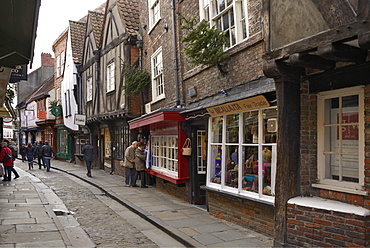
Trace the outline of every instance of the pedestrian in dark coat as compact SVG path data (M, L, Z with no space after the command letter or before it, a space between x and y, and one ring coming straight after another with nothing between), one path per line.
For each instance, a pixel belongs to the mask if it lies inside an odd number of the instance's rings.
M40 170L42 165L45 169L45 164L42 156L42 152L41 150L43 145L42 141L38 141L38 142L36 141L35 152L35 156L36 154L38 161L37 159L39 167Z
M48 140L47 142L46 140L45 145L42 146L41 151L42 156L44 160L44 162L46 166L46 171L49 172L50 172L51 163L51 159L55 157L54 154L53 148L50 146Z
M27 153L25 144L22 144L20 150L21 155L22 159L22 161L23 163L26 159L26 151Z
M13 163L11 157L9 160L2 162L4 166L5 173L4 178L2 181L11 181L11 172L13 167ZM7 153L11 156L12 156L12 152L10 148L8 147L7 146L7 142L2 141L4 142L1 143L0 160L1 161L3 161Z
M124 163L125 169L125 179L126 187L130 186L135 187L137 187L134 180L135 174L135 150L137 147L138 142L136 141L134 141L131 146L127 147L125 151Z
M141 188L148 188L148 186L146 186L146 155L144 152L145 148L145 144L143 142L139 142L138 144L138 148L135 151L135 167L136 173L134 181L136 185L136 181L137 181L139 175L140 175L141 183Z
M86 163L87 170L87 174L85 174L89 177L91 177L91 167L93 159L94 153L94 149L92 145L91 145L89 140L86 140L86 144L85 145L82 149L83 159Z
M27 161L28 161L29 170L33 169L33 164L35 149L35 147L29 142L26 148Z

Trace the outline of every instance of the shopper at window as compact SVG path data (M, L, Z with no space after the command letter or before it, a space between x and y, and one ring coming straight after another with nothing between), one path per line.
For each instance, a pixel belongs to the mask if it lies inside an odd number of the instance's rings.
M134 141L131 146L128 147L125 151L124 163L125 169L125 179L126 187L132 186L133 187L137 187L137 186L134 180L135 174L135 150L138 146L138 142L136 141Z
M145 148L145 144L143 142L139 142L138 144L138 148L135 151L135 167L136 171L135 180L134 178L135 186L139 175L140 175L141 183L141 188L148 188L148 186L146 186L146 179L145 181L146 172L145 174L146 168L146 155L144 152Z

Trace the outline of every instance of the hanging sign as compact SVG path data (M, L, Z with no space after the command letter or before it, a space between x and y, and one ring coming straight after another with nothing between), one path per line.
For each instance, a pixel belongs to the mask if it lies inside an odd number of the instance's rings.
M73 124L77 125L81 125L84 126L86 123L86 115L79 114L75 114L75 123Z
M270 105L269 101L262 95L261 95L249 98L238 101L228 103L208 108L207 109L207 110L211 116L217 116L221 115L234 113L257 109L268 107L270 106Z
M58 106L53 106L51 110L51 113L56 117L58 117L62 115L62 108L59 104Z

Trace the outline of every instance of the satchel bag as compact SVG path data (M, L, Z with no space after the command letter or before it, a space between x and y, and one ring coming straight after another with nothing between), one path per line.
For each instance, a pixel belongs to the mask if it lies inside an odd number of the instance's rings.
M6 153L3 160L0 162L3 162L1 163L6 162L12 158L12 157L7 151Z
M182 155L187 156L191 156L192 151L191 142L190 138L187 138L184 143L183 147L182 148Z

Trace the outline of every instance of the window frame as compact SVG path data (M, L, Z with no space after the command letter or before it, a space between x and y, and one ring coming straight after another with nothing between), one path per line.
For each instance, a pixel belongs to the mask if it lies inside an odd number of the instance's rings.
M161 47L155 51L152 55L151 58L152 78L152 103L161 100L165 98L164 78L163 71L164 71L163 66L163 60L162 47ZM156 73L157 67L158 67L161 66L161 68L157 70L161 72L160 73ZM160 95L158 92L159 87L160 88L162 89ZM154 61L159 58L160 58L160 63ZM159 85L158 81L160 81Z
M364 151L365 147L365 142L364 138L365 132L364 96L364 86L357 86L355 87L347 88L329 91L321 92L317 94L317 158L317 183L312 185L315 187L334 190L343 192L358 193L358 190L363 190L365 174L364 175L365 165L365 155ZM351 95L358 95L358 125L359 129L358 138L359 179L359 183L343 181L325 178L325 144L326 140L324 136L319 134L325 134L325 123L325 100L340 97L350 96Z
M149 24L149 33L150 33L161 19L161 15L160 8L161 8L160 4L160 0L148 0Z
M113 61L109 63L108 64L106 68L106 93L109 93L115 90L115 72L116 74L115 66L115 62Z
M93 92L92 77L89 77L86 82L86 101L88 102L93 100Z
M151 135L150 139L151 163L151 169L155 171L169 175L173 177L178 177L179 169L179 161L178 152L179 146L178 148L179 136L177 135ZM172 145L164 145L163 142L164 140L168 141L171 139L176 139L177 142L171 146ZM172 162L174 163L171 170L168 168L168 164ZM176 157L170 157L171 153Z
M217 0L199 0L199 6L200 20L206 19L210 23L210 27L214 26L218 27L217 20L218 20L232 9L234 23L235 35L235 42L236 43L232 44L232 38L230 33L229 39L230 45L224 49L226 50L231 48L249 38L248 8L247 0L225 0L224 2L226 3L231 1L232 3L220 11L216 10ZM245 24L245 30L243 30L243 21ZM246 37L243 37L244 33ZM228 26L231 27L231 24Z
M234 114L227 114L219 116L213 116L209 118L208 130L207 165L207 179L206 183L208 187L227 193L235 194L241 196L273 203L275 198L274 194L276 182L277 150L277 141L267 143L263 140L264 124L263 110L276 109L277 112L277 106L272 106L265 108L257 109L234 113L235 114L239 114L238 135L238 140L235 142L226 142L227 130L226 117ZM274 195L269 195L263 194L263 176L258 176L258 192L254 192L243 189L242 183L243 173L242 167L245 163L239 164L238 175L238 186L235 188L226 185L225 179L225 175L227 171L226 165L226 157L221 155L221 182L219 183L212 182L212 177L215 173L213 172L214 168L211 163L214 162L214 157L212 157L212 146L219 146L224 153L228 147L237 146L239 151L243 151L244 148L248 147L252 148L257 146L258 152L258 161L263 161L263 147L271 147L272 156L271 159L271 193ZM258 111L258 140L256 140L251 143L246 143L243 139L243 133L242 128L244 127L243 118L241 118L245 113ZM216 117L223 117L222 128L222 139L215 142L212 135L214 135L212 130L212 119ZM238 152L238 160L243 161L243 152ZM259 165L262 171L256 174L262 175L263 169L263 165Z

